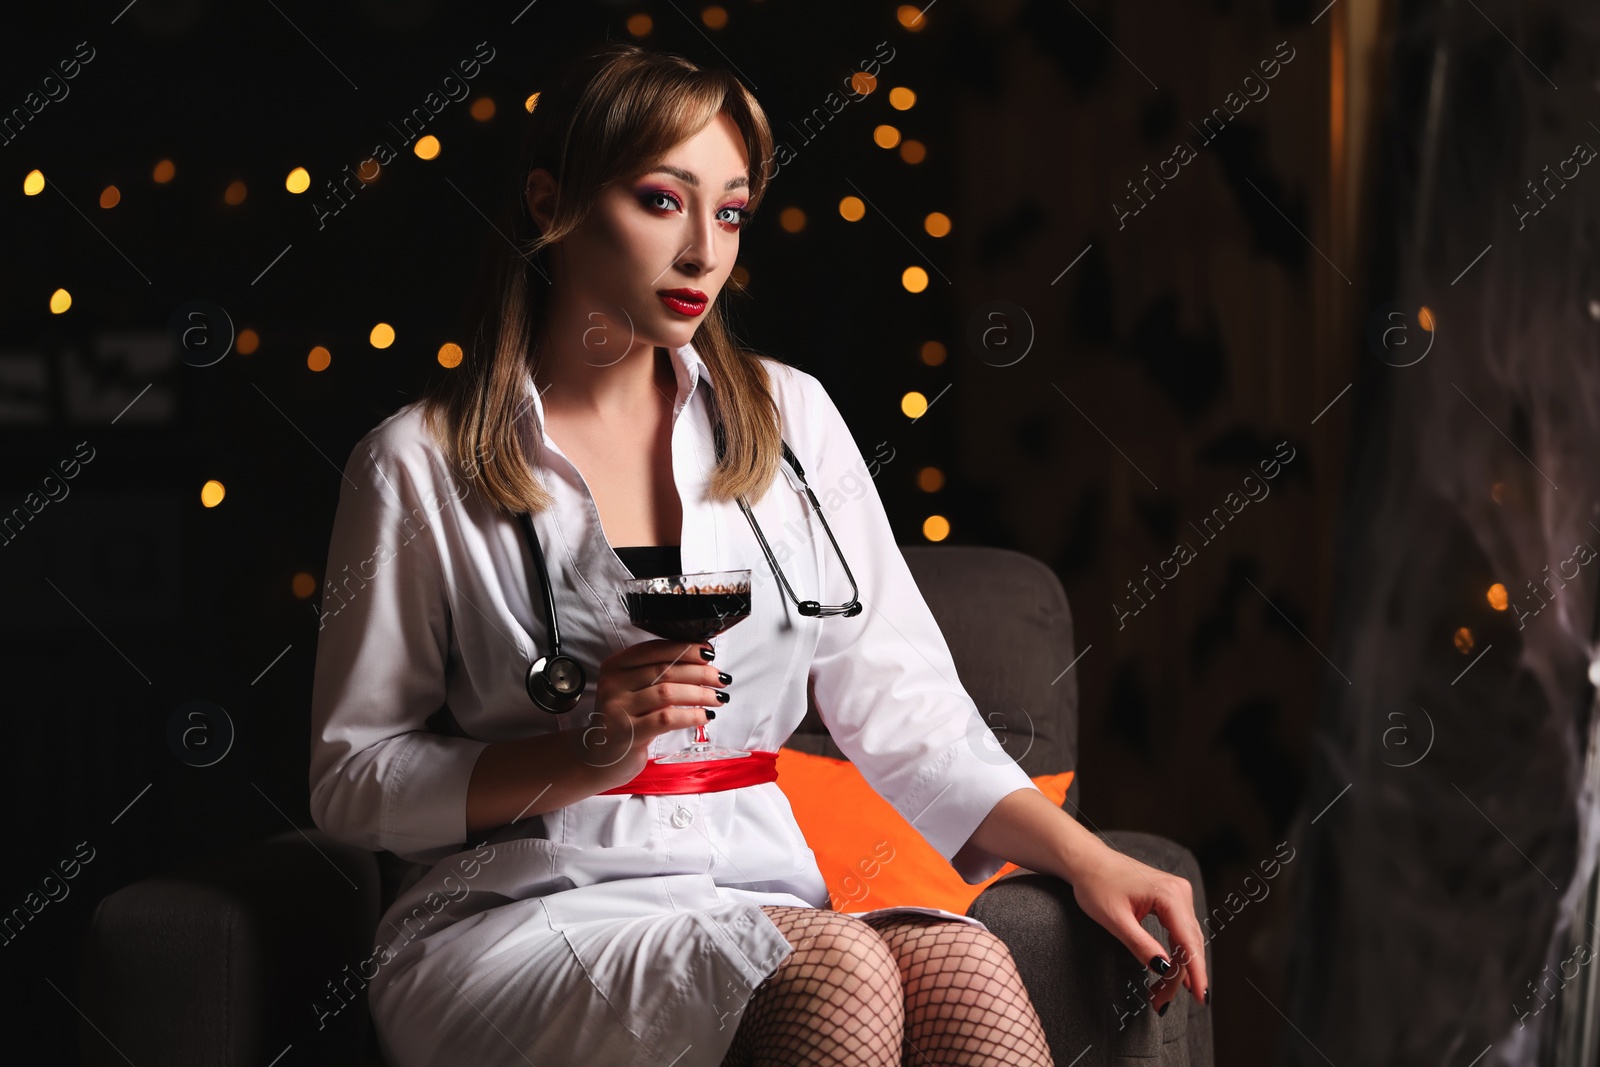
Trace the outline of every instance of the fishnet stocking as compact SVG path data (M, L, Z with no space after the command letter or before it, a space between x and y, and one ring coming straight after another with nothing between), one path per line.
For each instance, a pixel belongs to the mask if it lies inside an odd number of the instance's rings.
M738 1029L722 1067L785 1067L789 1065L824 1065L844 1067L899 1067L905 1008L896 962L881 938L865 922L828 909L767 905L762 908L795 949L755 991L738 1020Z
M1040 1022L1003 941L990 932L932 916L899 914L859 920L828 909L763 906L763 910L796 949L753 993L722 1067L776 1067L780 1065L860 1065L864 1067L1054 1067Z
M908 1067L1053 1067L1054 1062L1037 1015L1007 947L997 935L973 926L933 916L901 913L864 919L883 939L898 961L906 1003L903 1062Z

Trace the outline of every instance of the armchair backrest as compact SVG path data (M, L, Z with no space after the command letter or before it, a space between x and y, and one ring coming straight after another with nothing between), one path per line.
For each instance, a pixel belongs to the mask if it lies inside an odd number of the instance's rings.
M1074 770L1077 763L1077 667L1062 673L1075 657L1072 619L1063 587L1054 572L1042 562L1014 550L976 546L917 545L901 547L911 572L949 644L961 682L1006 750L1031 777ZM830 737L813 703L808 701L808 713L786 747L841 759L846 758ZM1076 774L1068 792L1068 811L1079 803L1079 785Z

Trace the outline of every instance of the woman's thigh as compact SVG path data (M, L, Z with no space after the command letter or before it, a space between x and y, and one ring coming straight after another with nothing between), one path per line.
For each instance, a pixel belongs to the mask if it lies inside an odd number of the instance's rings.
M904 1016L904 998L897 964L887 945L866 922L829 909L763 905L762 909L792 945L793 950L752 995L741 1016L723 1067L766 1067L777 1064L852 1063L890 1067L900 1064Z
M926 915L889 913L864 919L886 944L898 963L906 1001L906 1064L1004 1064L1008 1067L1039 1067L1053 1062L1040 1021L1006 944L992 932L966 923Z
M723 1024L716 1010L733 1001L716 992L750 987L760 972L750 970L748 938L730 939L730 930L761 923L749 905L573 923L553 930L536 899L508 903L458 921L432 933L369 986L373 1018L388 1064L400 1067L471 1063L477 1066L576 1063L624 1067L678 1061L679 1066L719 1062L734 1023Z
M394 1067L425 1067L452 1062L488 1064L542 1062L535 1053L545 1026L577 1030L595 1020L581 1016L590 998L587 979L560 933L526 922L533 902L516 902L463 919L429 935L426 942L386 966L369 986L369 1002L384 1061Z

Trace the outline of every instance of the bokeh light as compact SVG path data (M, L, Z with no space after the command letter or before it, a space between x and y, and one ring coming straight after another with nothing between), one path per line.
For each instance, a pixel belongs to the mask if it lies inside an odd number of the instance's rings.
M927 20L920 9L913 5L902 5L896 9L896 18L903 27L914 32L918 32L925 28Z

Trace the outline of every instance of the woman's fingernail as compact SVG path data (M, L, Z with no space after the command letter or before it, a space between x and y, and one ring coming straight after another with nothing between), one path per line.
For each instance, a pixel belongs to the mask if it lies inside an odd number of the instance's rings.
M1157 1012L1158 1016L1164 1016L1169 1008L1171 1007L1172 1001L1169 1001L1161 1007Z
M1210 1005L1211 1001L1211 995L1209 987L1204 991L1204 1000L1205 1004Z
M716 718L717 713L714 709L706 708L704 710L708 720L712 720Z
M702 659L708 662L714 660L715 654L715 649L708 647L702 647L699 651Z
M727 703L731 698L731 693L725 690L716 690L716 698L723 703Z
M1150 967L1159 974L1164 975L1168 973L1171 968L1171 963L1159 956L1155 956L1150 962Z
M719 671L717 676L720 683L724 685L730 684L733 679L731 675L723 671Z

